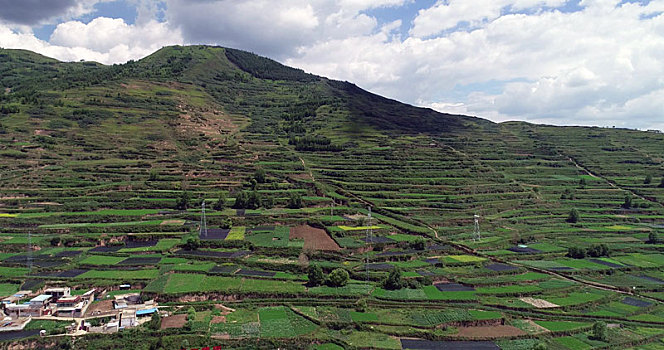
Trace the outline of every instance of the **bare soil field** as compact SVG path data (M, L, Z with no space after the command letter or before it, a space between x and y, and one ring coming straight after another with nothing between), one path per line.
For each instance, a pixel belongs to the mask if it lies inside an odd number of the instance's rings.
M317 250L339 251L341 249L335 241L327 234L325 230L312 227L308 225L299 225L301 226L291 227L289 237L291 239L304 239L304 249Z
M211 319L211 324L226 323L226 317L224 316L214 316L212 320Z
M529 297L526 297L519 299L524 302L532 305L537 308L552 308L559 307L559 305L552 303L542 299L538 299Z
M162 318L161 323L160 329L162 330L170 328L179 328L183 327L186 323L187 319L187 314L177 314L179 315L174 315L167 317Z
M91 304L86 311L85 316L91 316L105 314L110 313L114 313L113 305L112 300L104 300L102 301L97 302Z

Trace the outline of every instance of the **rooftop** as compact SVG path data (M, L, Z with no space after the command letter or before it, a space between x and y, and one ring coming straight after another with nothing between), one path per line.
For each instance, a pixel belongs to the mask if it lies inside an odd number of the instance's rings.
M150 308L148 309L138 310L136 311L136 315L139 316L150 314L155 312L158 310L155 308Z
M42 302L50 299L51 297L51 295L43 294L41 295L40 295L31 299L30 298L30 302Z

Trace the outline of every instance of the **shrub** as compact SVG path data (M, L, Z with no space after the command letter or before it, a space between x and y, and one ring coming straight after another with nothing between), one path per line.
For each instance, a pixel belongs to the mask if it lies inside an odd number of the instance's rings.
M187 250L195 250L199 248L200 246L200 242L198 239L191 237L187 239L184 245L184 249Z
M261 207L262 203L260 195L257 191L251 191L247 197L247 203L246 208L249 209L257 209Z
M652 244L656 244L660 242L659 241L658 235L655 231L651 231L649 234L648 239L648 243Z
M596 322L593 326L593 338L597 340L603 341L607 341L608 339L608 333L607 326L605 322L599 321L600 322Z
M586 249L574 246L569 248L568 247L568 251L567 256L576 259L582 259L586 257Z
M596 245L592 245L587 251L587 255L591 256L592 257L601 257L605 256L608 257L609 255L609 249L607 245L605 244L598 244Z
M254 179L255 179L257 183L265 183L266 181L266 174L264 169L260 168L259 168L255 171L254 175Z
M323 273L322 269L319 265L315 264L313 264L309 266L308 273L308 277L309 285L312 286L317 286L322 285L325 281L325 277Z
M288 207L292 209L297 209L302 208L303 204L302 201L302 197L297 193L291 193L289 199L288 203Z
M572 223L577 223L579 220L580 216L578 210L575 208L570 211L570 212L567 219L567 222Z
M234 209L243 209L247 207L247 202L248 200L247 195L244 191L240 191L236 196L235 202L233 206Z
M625 195L624 202L622 205L622 208L626 209L630 209L632 206L633 202L631 194L629 194L629 193Z
M185 210L189 208L190 204L190 196L188 192L186 191L182 191L182 192L176 201L176 208L180 210Z
M349 279L349 274L345 269L341 268L337 268L330 273L327 278L327 284L332 287L342 287L346 285Z
M224 209L227 196L225 192L221 192L219 195L219 197L216 203L214 204L213 209L219 211Z
M220 225L221 228L226 229L230 229L232 226L232 221L231 219L227 217L228 218L223 219L222 223Z
M388 276L383 282L383 288L384 288L388 290L392 290L401 289L404 285L404 281L403 281L401 272L399 268L400 267L395 267L395 268L391 270Z

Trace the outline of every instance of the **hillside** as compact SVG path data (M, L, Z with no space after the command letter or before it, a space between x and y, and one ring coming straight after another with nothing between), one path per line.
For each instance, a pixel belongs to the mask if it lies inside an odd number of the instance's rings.
M22 290L63 284L82 291L93 288L113 290L123 283L162 304L169 313L189 314L186 326L161 331L144 326L116 335L80 337L76 346L95 348L126 347L140 339L145 348L201 347L214 345L307 348L324 343L325 348L364 348L453 347L457 343L409 343L410 337L445 342L474 339L487 348L530 349L542 342L551 349L606 347L657 346L664 335L664 246L659 239L664 233L664 134L620 129L545 126L518 122L496 124L480 118L439 113L375 95L349 83L318 77L247 52L219 47L166 47L141 60L109 66L91 62L64 63L22 50L0 49L0 201L0 298ZM316 264L327 277L338 268L350 273L346 287L315 285L307 272ZM591 328L597 320L623 325L603 340L593 338ZM205 200L208 235L200 234L201 204ZM63 325L53 320L40 320L57 334ZM395 283L383 283L390 271L401 271ZM475 214L479 215L480 240L473 234Z

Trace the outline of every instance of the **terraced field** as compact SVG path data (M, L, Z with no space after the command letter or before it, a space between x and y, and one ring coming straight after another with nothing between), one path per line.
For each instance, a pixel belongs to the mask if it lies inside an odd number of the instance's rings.
M451 346L467 340L478 347L529 350L541 344L551 349L656 348L664 336L664 235L664 135L653 133L601 128L563 128L517 123L495 124L475 118L439 114L377 97L349 84L312 76L245 53L210 47L169 47L135 63L110 67L81 63L63 64L26 52L0 50L1 84L14 89L0 98L1 106L16 106L17 112L0 114L0 296L6 297L25 287L64 286L113 290L125 283L165 306L164 311L188 315L186 326L165 330L141 328L105 337L81 337L76 344L95 349L142 339L147 346L233 346L257 345L308 348L403 348L414 338L433 346ZM597 339L592 327L600 321L610 324L607 338ZM344 283L334 282L335 269L349 274ZM473 235L474 215L479 215L480 237ZM324 281L314 281L313 266L320 267ZM203 202L207 231L201 230Z

